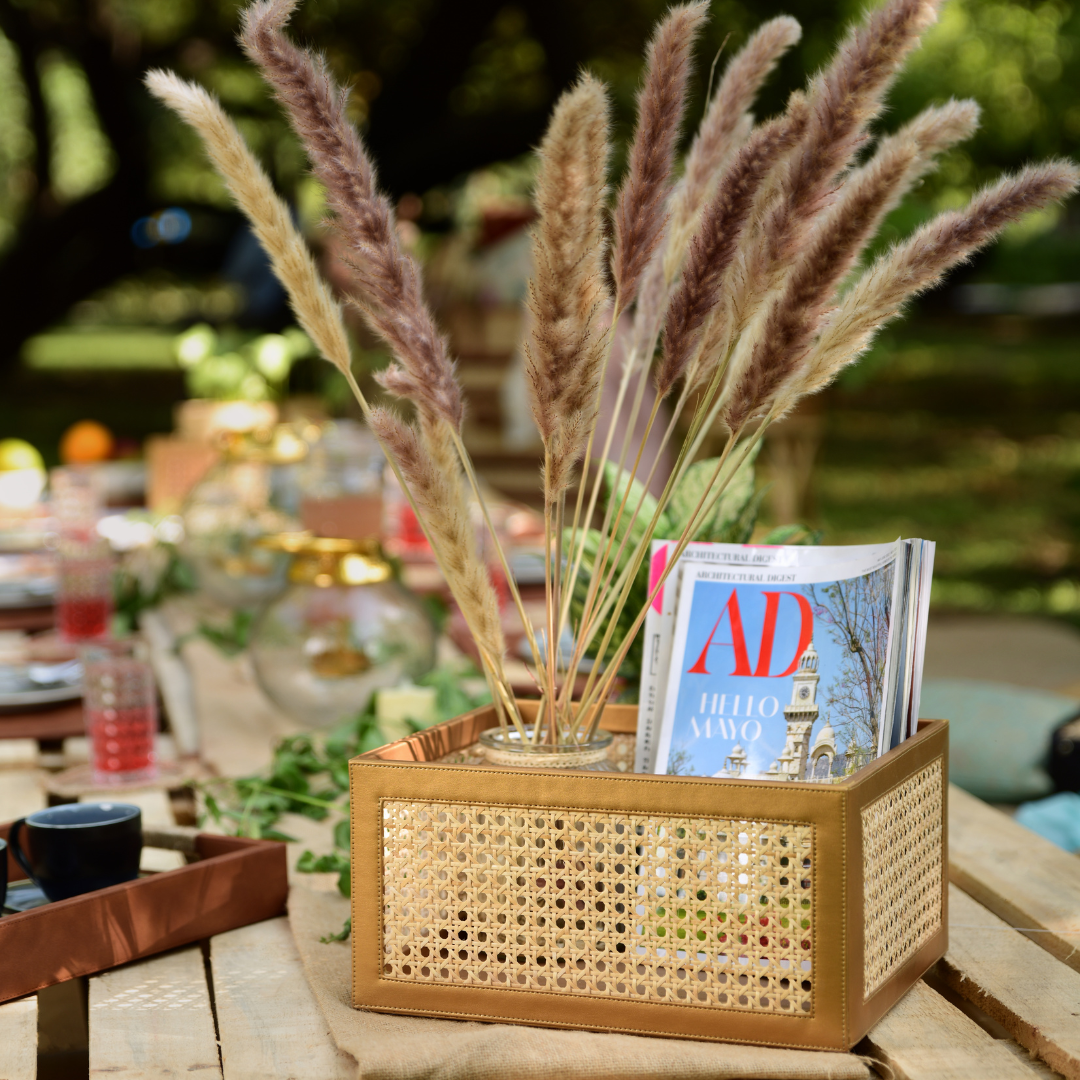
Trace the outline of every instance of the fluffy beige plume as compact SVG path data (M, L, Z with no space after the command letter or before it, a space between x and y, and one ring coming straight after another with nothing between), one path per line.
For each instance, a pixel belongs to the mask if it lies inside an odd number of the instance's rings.
M899 314L906 301L935 286L950 268L967 260L976 251L990 242L1004 228L1029 212L1069 197L1080 183L1080 169L1070 161L1049 161L1006 177L977 194L965 209L941 214L875 261L827 318L820 337L783 396L782 406L786 411L799 397L822 390L842 369L855 361L868 349L878 329Z
M608 155L608 105L604 86L587 73L559 99L539 151L539 168L534 197L540 219L533 231L534 273L528 287L529 334L524 345L530 406L548 452L549 472L545 487L552 499L569 484L571 472L593 421L606 341L604 310L610 301L604 273L604 212Z
M350 352L340 306L320 275L307 245L295 226L288 210L236 127L213 96L200 87L164 70L151 70L145 77L147 88L197 131L217 172L221 175L238 206L246 215L275 272L286 289L300 325L323 353L324 357L344 373L350 375Z
M704 347L725 356L730 342L737 342L728 373L729 386L759 387L763 350L773 353L779 344L760 345L762 334L776 334L778 318L784 318L793 333L792 315L781 315L777 293L807 254L807 247L821 216L836 198L837 180L866 138L867 125L881 110L884 95L925 28L934 21L939 0L888 0L851 30L828 67L811 81L805 104L807 111L805 132L799 145L788 157L776 178L775 191L761 207L762 216L735 262L725 288L726 302L704 333ZM740 391L740 404L730 416L738 415L750 400ZM811 329L804 323L796 337L801 341ZM792 287L798 292L805 282Z
M380 380L391 391L444 418L459 431L463 416L462 395L446 345L424 300L419 266L400 246L389 201L378 191L374 169L359 135L347 116L348 94L333 79L323 58L297 46L282 33L298 0L260 0L244 10L241 43L287 111L291 124L305 146L315 174L326 189L328 202L335 215L335 223L349 246L352 265L363 292L356 304L377 333L390 345L396 361L381 373Z
M652 358L673 283L687 255L691 239L698 230L703 210L716 188L725 166L750 136L754 120L748 111L759 89L785 51L800 39L801 28L796 20L783 15L762 25L729 63L686 156L684 174L672 192L668 227L663 241L653 253L642 278L627 357L639 361Z
M775 404L774 397L802 363L839 286L854 265L866 243L873 237L884 217L916 177L926 171L934 154L955 137L970 133L976 115L972 108L952 103L941 110L929 110L884 143L869 163L850 177L818 228L806 240L805 250L766 309L767 314L753 323L754 333L741 342L743 358L749 349L749 363L735 367L724 419L734 429Z
M776 199L788 155L781 155L760 185L740 241L724 274L719 289L719 301L707 316L686 376L688 385L692 390L708 382L725 358L736 331L745 324L747 316L745 308L750 291L750 272L754 262L753 254L760 251L767 210ZM784 143L797 145L804 135L809 118L809 108L805 95L799 90L790 95L786 111L779 122L784 124ZM726 174L719 185L721 190L729 183Z
M672 297L666 320L663 355L654 377L658 394L664 397L683 373L698 347L701 328L720 300L722 282L743 235L761 185L776 163L793 144L792 127L785 116L758 128L740 151L702 215L700 230L692 242L688 261L679 286Z
M665 247L665 278L669 284L674 279L691 238L696 233L701 214L719 180L721 167L749 134L751 119L748 112L759 90L784 53L801 39L801 27L793 17L780 16L765 23L755 31L746 44L731 60L703 118L686 157L684 173L672 196L668 237Z
M980 110L976 102L969 100L950 100L941 107L929 107L892 135L883 137L870 160L849 174L839 192L833 205L823 217L818 229L831 229L848 214L850 206L860 202L864 188L881 186L884 177L893 177L892 182L877 206L877 225L894 208L917 181L934 167L935 157L957 143L968 139L977 129ZM897 169L897 162L905 162L905 168Z
M445 466L431 450L443 444L445 454L453 454L453 448L444 442L449 439L449 425L444 421L436 421L436 430L426 436L386 408L376 407L370 413L369 424L379 440L393 455L414 497L450 588L482 653L489 657L497 673L505 650L497 597L486 567L482 561L469 554L474 550L472 524L451 488L452 480Z
M883 97L911 50L917 46L921 34L935 19L939 0L890 0L868 15L865 22L853 28L828 68L811 82L808 96L810 115L802 145L791 155L782 183L782 193L769 210L763 229L763 241L750 274L750 295L746 309L752 312L757 300L773 287L801 253L816 216L831 203L837 178L866 139L866 126L881 111Z
M626 173L616 201L612 268L620 310L628 309L635 300L642 275L659 242L667 219L665 204L668 198L674 151L683 117L693 41L707 16L708 3L704 1L672 7L648 45L646 77L638 99L638 118Z

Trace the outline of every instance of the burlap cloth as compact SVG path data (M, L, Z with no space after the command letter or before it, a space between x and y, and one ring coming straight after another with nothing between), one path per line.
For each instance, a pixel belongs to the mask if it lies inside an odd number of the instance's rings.
M340 927L350 912L347 899L294 885L289 898L289 921L311 987L338 1047L356 1059L361 1080L571 1080L803 1080L863 1080L873 1075L859 1057L845 1053L787 1050L508 1025L408 1017L354 1010L350 1004L350 943L321 944L319 938Z

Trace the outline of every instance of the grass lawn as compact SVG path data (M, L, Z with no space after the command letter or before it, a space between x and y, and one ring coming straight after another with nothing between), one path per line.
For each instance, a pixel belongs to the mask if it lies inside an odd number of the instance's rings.
M820 402L823 432L805 514L824 533L823 542L841 544L891 540L900 534L938 541L933 599L938 606L971 610L1052 614L1080 624L1080 342L1075 321L987 317L915 320L886 337L846 381L829 390Z

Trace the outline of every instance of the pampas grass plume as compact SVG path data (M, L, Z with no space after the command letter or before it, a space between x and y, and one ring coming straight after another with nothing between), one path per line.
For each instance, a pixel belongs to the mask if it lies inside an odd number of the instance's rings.
M638 101L638 118L625 179L618 193L615 211L615 234L612 269L620 311L629 307L635 299L642 274L659 242L667 217L665 209L676 141L680 130L685 106L686 87L691 67L691 49L698 30L706 18L708 3L704 1L673 7L656 32L648 47L646 76Z
M236 202L252 224L253 231L269 257L274 271L285 287L299 323L327 359L351 379L350 352L340 306L321 276L305 241L293 223L291 215L234 124L213 96L202 88L164 70L150 70L144 79L149 89L200 134L210 159Z

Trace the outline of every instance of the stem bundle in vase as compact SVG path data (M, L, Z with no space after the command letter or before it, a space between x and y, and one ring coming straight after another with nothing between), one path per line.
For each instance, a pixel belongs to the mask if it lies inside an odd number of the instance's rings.
M296 45L284 31L297 0L261 0L244 11L241 43L285 110L322 186L354 272L353 304L395 357L378 378L385 389L413 406L408 416L368 403L353 377L340 305L321 278L286 209L230 119L207 92L164 71L147 75L149 88L194 127L267 252L302 325L328 360L342 371L403 486L475 641L505 735L513 725L521 740L575 745L593 736L623 661L666 572L616 645L613 638L657 525L710 433L723 432L723 450L707 467L708 482L683 510L668 572L713 513L726 488L768 430L804 396L821 390L866 350L879 328L1014 220L1074 192L1080 175L1070 161L1037 164L980 191L965 208L941 214L858 272L859 259L887 214L947 149L975 131L979 109L965 100L932 107L867 150L889 86L937 12L938 0L887 0L850 31L827 67L790 98L783 114L755 123L750 112L756 92L801 30L786 16L765 23L732 59L711 97L678 179L675 166L696 37L708 14L705 2L672 7L648 47L626 175L609 200L609 109L605 85L587 72L559 99L540 148L525 349L529 402L543 445L542 483L546 553L546 619L538 635L524 609L462 438L463 402L453 360L423 297L420 267L400 245L393 214L359 134L347 119L347 92L336 84L322 58ZM531 647L541 701L528 727L507 679L497 597L470 524L472 502L478 502ZM653 487L658 453L676 440L674 463L655 502L629 498L636 481ZM617 376L616 409L600 418L601 388ZM601 515L602 462L615 462L615 479ZM593 662L578 702L573 700L574 676L586 656ZM587 571L583 602L572 619L570 597ZM573 655L561 658L558 644L569 627Z

